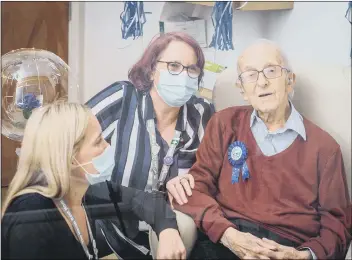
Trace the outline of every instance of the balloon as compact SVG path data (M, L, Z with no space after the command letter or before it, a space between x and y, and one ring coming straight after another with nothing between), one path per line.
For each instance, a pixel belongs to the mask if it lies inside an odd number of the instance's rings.
M68 66L63 60L53 53L45 50L33 49L19 49L10 52L2 56L2 86L1 90L2 104L2 134L9 139L17 141L22 141L24 131L27 121L33 110L46 104L52 103L57 100L68 100L68 92L76 91L78 95L79 88Z

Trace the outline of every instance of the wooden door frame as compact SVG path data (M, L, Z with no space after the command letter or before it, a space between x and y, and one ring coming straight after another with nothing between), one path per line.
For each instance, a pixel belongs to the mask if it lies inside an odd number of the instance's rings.
M69 25L68 48L68 64L79 86L79 92L75 91L69 91L69 101L80 103L84 102L83 95L84 97L84 84L85 86L84 77L84 54L85 26L85 2L70 2L69 5L70 12L69 15Z
M2 57L3 53L1 53L2 48L1 47L1 25L0 28L0 54ZM1 165L1 156L2 158L1 154L0 155L0 175L2 176L1 167L2 163ZM1 16L1 1L0 4L0 22L2 17ZM2 148L1 144L2 146L1 141L1 136L0 139L0 153L1 153L1 146ZM0 84L2 87L2 84L1 77L0 80ZM2 120L1 116L1 112L0 114L0 122L2 122L1 120ZM0 91L0 98L1 96L1 92L2 88L1 86ZM2 177L0 181L1 183L1 188L2 186ZM2 130L2 129L0 130L1 132Z
M70 52L73 53L77 51L75 49L71 50L72 48L72 39L76 41L82 39L80 42L73 46L77 46L76 49L78 50L82 49L83 52L83 48L81 48L80 43L81 42L83 43L84 38L76 37L76 38L71 36L74 35L79 35L80 31L79 27L75 27L75 23L70 23L70 21L68 21L68 23L65 27L68 29L67 34L68 32L67 43L66 41L67 47L67 55L69 56ZM81 94L79 92L70 90L69 88L69 100L72 101L79 102ZM68 1L68 5L70 13L68 17L70 20L76 21L77 19L74 15L74 20L69 18L72 18L72 12L70 8L73 3L74 8L77 9L76 4L77 6L77 2L72 3ZM1 25L0 28L0 55L4 55L6 53L2 53L2 38ZM0 171L1 177L3 173L2 170L2 156L0 156ZM0 3L0 20L4 19L4 17L2 17L2 3ZM71 63L76 60L76 57L71 57ZM74 74L79 74L80 73L75 73L76 68L75 68L70 69L74 72ZM3 178L1 178L1 185L3 188ZM3 148L2 146L1 137L0 140L0 147ZM0 89L0 97L1 95L2 87ZM0 112L0 123L1 121L1 114ZM0 80L0 84L2 85L1 78ZM69 77L69 81L73 81L70 79ZM84 89L80 88L80 91ZM68 24L68 28L66 27ZM68 63L70 63L69 60Z

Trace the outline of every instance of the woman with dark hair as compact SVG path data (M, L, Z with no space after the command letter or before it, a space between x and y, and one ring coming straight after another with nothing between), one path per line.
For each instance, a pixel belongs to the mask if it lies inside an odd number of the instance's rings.
M210 118L214 112L214 107L206 100L195 96L203 77L204 57L202 50L197 42L187 34L179 32L174 32L161 35L150 43L139 60L129 72L129 81L116 82L103 90L87 102L98 119L101 125L104 137L112 146L116 147L115 158L116 165L112 174L111 179L125 186L147 191L155 191L164 192L170 204L175 200L181 205L187 202L187 196L191 196L194 185L193 177L187 173L196 160L196 152L204 134L204 130ZM196 239L196 228L192 219L180 212L176 212L178 228L186 248L188 256ZM153 257L156 257L157 236L146 224L130 221L130 236L136 240L147 241L149 232L149 240Z

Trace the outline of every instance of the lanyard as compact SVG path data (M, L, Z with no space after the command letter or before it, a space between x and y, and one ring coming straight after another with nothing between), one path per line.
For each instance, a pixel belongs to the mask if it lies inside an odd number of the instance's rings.
M164 162L160 173L159 180L158 177L158 154L160 150L160 146L156 143L156 137L155 124L154 119L149 119L147 122L147 130L149 134L149 137L151 149L151 163L146 190L148 191L152 190L153 191L159 191L164 184L166 178L170 167L173 163L173 158L175 151L180 139L181 133L180 131L175 130L175 134L172 140L166 155L164 158Z
M67 206L63 199L59 201L65 214L70 220L74 229L75 233L78 237L80 241L81 245L84 250L86 255L90 260L94 258L93 257L89 252L89 250L88 248L84 242L83 237L80 231L76 221L70 210ZM95 255L95 259L98 259L98 249L97 249L95 240L93 237L93 236L91 228L87 215L86 210L85 212L86 218L89 235L91 242L92 240L94 255Z

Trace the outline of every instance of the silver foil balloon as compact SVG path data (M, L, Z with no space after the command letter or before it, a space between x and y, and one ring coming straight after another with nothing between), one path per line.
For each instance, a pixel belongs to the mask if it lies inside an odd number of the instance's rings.
M2 134L8 138L17 141L22 141L24 131L27 121L33 110L46 104L52 103L58 99L68 100L68 91L79 91L79 87L76 83L75 79L72 75L68 66L62 59L53 53L45 50L33 49L19 49L10 52L2 56L2 86L1 90L2 102Z

